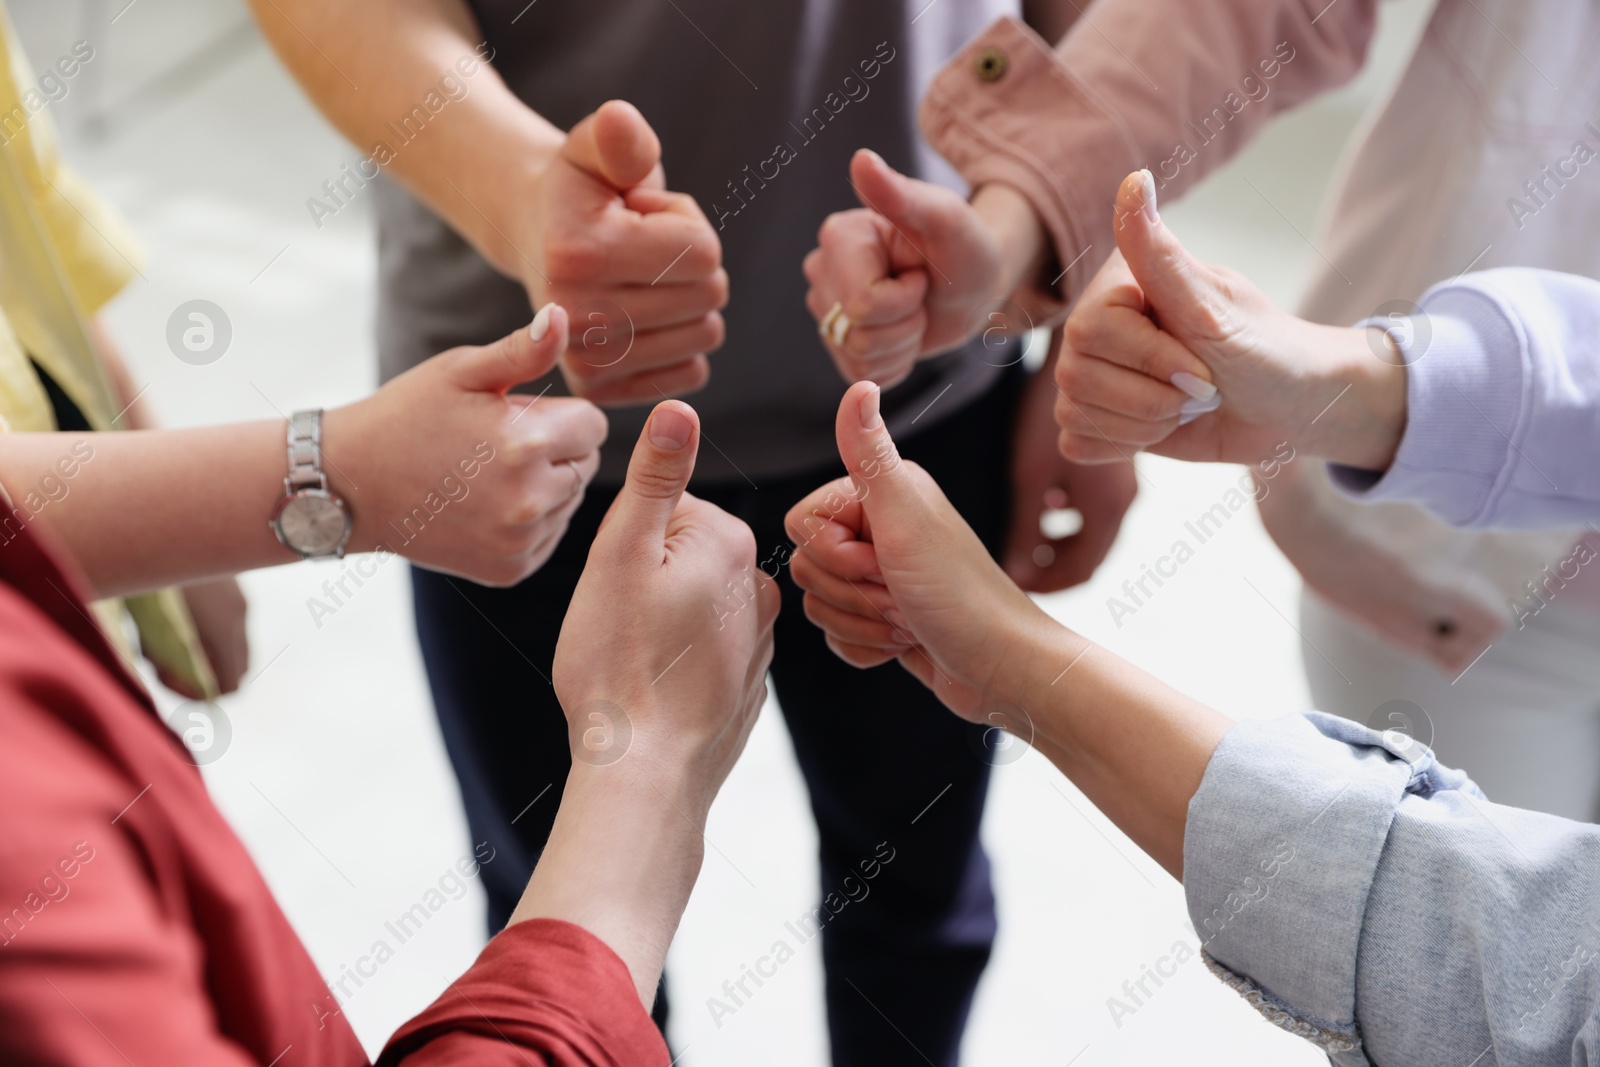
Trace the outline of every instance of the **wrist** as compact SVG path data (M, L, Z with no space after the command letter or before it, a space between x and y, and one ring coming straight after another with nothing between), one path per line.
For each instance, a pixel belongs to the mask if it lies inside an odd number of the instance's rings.
M678 810L647 776L639 776L624 767L632 753L615 764L599 768L575 762L567 780L552 832L524 894L511 917L511 924L534 918L555 918L584 927L614 950L628 967L643 1003L651 1003L665 956L704 859L703 812L694 821Z
M1049 701L1050 694L1092 643L1046 614L1029 600L1032 612L1020 613L1002 628L1000 647L1005 650L997 660L997 667L983 689L987 700L1020 706L1032 715Z
M1027 197L1011 186L1001 183L989 183L979 187L972 195L971 204L988 231L1000 255L1001 271L994 297L1006 298L1025 288L1044 287L1045 264L1053 254L1044 222Z
M1391 465L1405 431L1407 407L1407 382L1403 357L1387 333L1375 327L1361 328L1316 327L1322 335L1319 344L1332 354L1325 361L1325 388L1319 391L1336 400L1319 416L1314 416L1317 431L1310 442L1312 454L1332 462L1364 470L1384 471Z
M323 411L321 459L329 490L344 501L351 520L351 535L345 550L348 554L369 552L386 545L382 533L385 511L381 490L385 482L380 470L368 462L366 443L374 439L370 429L365 427L363 417L367 401L358 402Z
M526 288L545 281L533 257L537 255L545 222L538 208L542 198L537 192L551 169L560 160L567 134L552 129L548 137L532 144L500 186L505 191L495 198L501 216L492 228L496 251L490 260L501 272L524 283Z

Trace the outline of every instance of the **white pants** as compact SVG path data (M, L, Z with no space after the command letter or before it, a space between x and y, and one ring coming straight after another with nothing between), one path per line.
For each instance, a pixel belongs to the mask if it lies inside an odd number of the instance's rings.
M1424 712L1413 733L1431 746L1444 764L1466 770L1494 802L1590 822L1600 821L1600 612L1587 603L1556 600L1528 620L1526 627L1505 633L1455 682L1431 663L1397 649L1308 590L1304 590L1301 607L1302 649L1314 707L1387 730L1397 721L1383 721L1392 710L1420 718L1402 704L1379 710L1390 701L1410 701Z

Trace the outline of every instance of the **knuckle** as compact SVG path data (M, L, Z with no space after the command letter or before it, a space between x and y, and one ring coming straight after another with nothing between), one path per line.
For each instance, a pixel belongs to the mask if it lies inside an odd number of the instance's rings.
M850 227L847 213L837 212L825 218L818 231L818 242L825 247L839 240L847 234Z
M1063 392L1072 395L1080 395L1084 390L1086 383L1086 361L1071 351L1063 351L1058 359L1055 371L1055 381Z
M1161 423L1174 416L1173 406L1166 397L1156 392L1152 391L1147 393L1143 392L1129 405L1132 409L1131 413L1134 418L1147 423Z
M1085 351L1091 348L1099 331L1097 316L1087 311L1080 310L1069 316L1064 325L1064 338L1067 345L1074 350Z
M664 499L676 495L680 489L680 479L675 472L651 463L643 463L629 470L628 480L631 487L639 495L653 499Z
M1090 444L1079 434L1070 430L1062 434L1058 442L1060 451L1065 458L1077 462L1084 462L1090 458Z
M710 351L721 347L726 337L726 325L723 316L717 312L710 312L702 319L698 327L697 337L704 343L696 346L699 352Z

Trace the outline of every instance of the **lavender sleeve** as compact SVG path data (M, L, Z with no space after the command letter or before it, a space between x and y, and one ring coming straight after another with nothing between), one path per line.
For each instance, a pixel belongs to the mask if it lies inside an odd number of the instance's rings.
M1388 329L1407 362L1408 423L1394 463L1383 473L1329 464L1331 479L1346 494L1363 502L1410 501L1459 526L1509 528L1579 527L1600 518L1600 282L1580 276L1523 268L1507 268L1472 274L1428 290L1409 319L1362 323Z

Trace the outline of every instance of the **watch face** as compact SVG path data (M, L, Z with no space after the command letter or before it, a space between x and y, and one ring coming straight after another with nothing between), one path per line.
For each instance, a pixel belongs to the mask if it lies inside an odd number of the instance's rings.
M351 526L349 514L338 499L321 489L301 489L285 501L277 518L277 527L281 541L293 549L307 556L330 556L341 549L349 537Z

